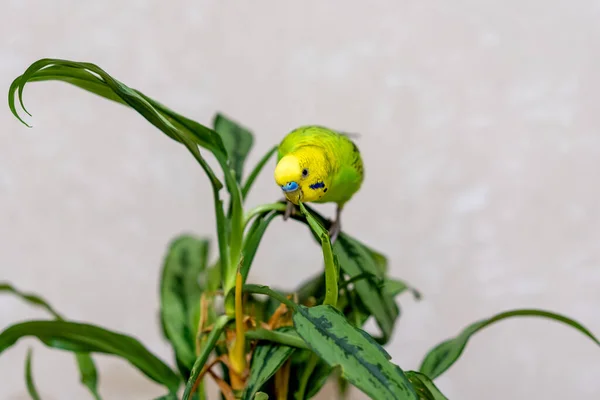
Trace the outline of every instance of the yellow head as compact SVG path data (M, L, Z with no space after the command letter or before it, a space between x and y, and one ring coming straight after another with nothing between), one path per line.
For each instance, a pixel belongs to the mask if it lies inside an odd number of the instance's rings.
M299 201L306 202L314 202L320 200L325 194L329 188L331 181L331 166L321 148L313 146L305 146L294 152L288 154L281 158L275 169L274 176L276 182L282 189L286 198L292 203L297 205Z

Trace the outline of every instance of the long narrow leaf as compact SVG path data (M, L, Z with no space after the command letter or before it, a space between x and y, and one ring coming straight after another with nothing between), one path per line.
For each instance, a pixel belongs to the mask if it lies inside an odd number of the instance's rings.
M389 361L389 356L382 347L365 332L352 326L339 311L332 307L323 305L310 308L299 306L293 316L294 325L298 333L314 351L332 367L340 366L343 377L372 398L384 400L389 399L401 400L408 399L416 400L418 398L412 386L400 368Z
M93 93L129 106L171 138L182 143L192 154L199 163L211 181L216 214L221 264L227 273L230 268L229 255L227 251L227 225L219 192L223 185L198 150L199 145L211 151L223 169L228 191L230 192L234 214L232 218L235 236L232 241L234 249L233 253L237 258L241 245L241 236L237 227L242 224L241 190L235 181L228 165L226 150L221 138L215 131L183 116L178 114L142 93L123 84L94 64L57 59L42 59L35 62L20 76L15 79L11 85L8 100L11 111L19 120L25 124L16 109L15 94L24 111L28 113L23 104L23 92L25 85L29 82L56 80L66 82ZM233 260L236 265L237 260Z
M29 336L36 337L49 347L75 352L91 353L95 352L113 355L123 358L151 379L167 387L170 391L175 392L180 383L180 378L165 364L148 350L138 341L132 337L117 333L92 325L57 320L53 321L41 321L30 321L13 325L4 330L0 335L0 353L17 343L21 338Z
M301 202L300 207L307 222L314 234L320 238L325 266L325 279L326 283L324 304L336 307L338 298L338 285L339 267L335 256L334 256L332 247L328 232L325 229L312 215Z
M467 327L455 338L444 341L428 352L421 364L420 372L433 379L437 378L455 363L462 353L469 340L474 334L491 325L497 322L508 318L517 317L539 317L563 323L576 329L600 346L600 341L586 328L582 324L567 317L559 314L543 310L531 309L521 309L500 313L488 319L481 320L472 324Z
M264 344L259 344L253 352L249 379L246 388L242 397L243 400L252 400L254 396L262 387L276 372L290 356L293 352L295 348L269 343Z
M310 399L318 394L325 384L329 378L331 374L334 369L329 365L321 360L317 364L312 373L309 379L305 395L306 399Z
M242 188L242 195L245 200L254 182L266 164L269 160L276 152L278 147L274 146L262 157L248 177Z
M172 344L178 364L184 377L187 379L190 370L195 360L195 341L200 309L200 299L203 289L200 285L200 278L207 265L209 242L190 235L182 235L171 242L163 266L160 291L161 297L161 317L167 338Z
M195 361L189 378L187 382L183 396L183 400L188 400L192 398L194 390L197 384L196 382L202 370L214 348L225 327L231 318L226 315L222 315L216 320L203 348L202 351Z
M274 218L279 215L276 211L271 212L257 217L254 221L246 237L243 247L243 257L244 257L241 269L241 273L245 281L248 275L260 243L267 228Z
M415 389L419 397L419 400L448 400L441 392L431 380L430 378L423 374L415 371L407 371L406 374L407 377Z
M213 120L213 128L221 137L229 158L231 167L234 170L236 181L241 182L243 175L243 168L247 157L253 145L253 135L251 131L228 117L221 113L217 113Z
M383 281L384 275L387 268L387 259L382 255L342 231L333 247L333 252L342 271L349 275L351 279L364 275L371 275L377 278L376 280L370 279L362 279L355 283L355 289L368 312L374 317L382 333L382 337L375 339L382 344L388 343L399 315L399 309L392 295L382 290L378 281ZM315 219L322 229L328 229L331 223L310 207L303 205L311 216ZM294 219L304 223L311 224L303 216L294 215ZM323 245L322 237L316 234L315 238Z
M26 360L25 371L25 377L27 390L32 399L33 400L41 400L33 378L32 369L32 349L28 349Z
M99 400L100 396L98 392L98 373L92 358L88 353L76 353L75 356L80 374L80 380L83 385L87 387L90 392L95 399ZM13 286L7 283L0 283L0 293L4 292L12 294L18 297L32 305L42 308L59 320L65 320L62 316L42 298L36 295L20 291Z
M250 330L246 332L246 337L251 340L262 340L272 342L281 345L283 345L295 348L308 349L308 347L302 338L300 338L294 330L288 330L284 331L278 330L270 330L259 328L254 330Z

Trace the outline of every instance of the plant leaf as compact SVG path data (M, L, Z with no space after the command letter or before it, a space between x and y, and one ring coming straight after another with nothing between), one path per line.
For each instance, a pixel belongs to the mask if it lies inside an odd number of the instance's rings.
M248 177L242 188L242 195L245 200L254 182L270 158L274 155L278 148L277 146L274 146L262 157Z
M399 309L395 301L393 296L381 289L378 282L374 279L361 279L353 283L355 289L362 303L366 309L375 319L382 333L382 338L375 339L382 343L387 343L393 331L396 320L399 315ZM384 278L383 274L377 265L368 249L358 241L345 234L341 233L334 245L333 249L338 258L341 269L352 278L365 274L374 275L380 282Z
M253 145L253 135L251 131L221 113L217 113L213 120L213 128L221 137L224 146L227 152L231 168L234 169L236 181L241 182L245 160Z
M328 232L322 225L307 209L302 202L299 202L300 208L308 224L315 235L320 238L324 261L325 275L325 298L323 304L335 306L337 305L339 291L338 286L339 266L337 258L334 254Z
M78 352L76 355L76 359L80 373L80 382L85 386L86 386L96 400L101 400L98 391L98 373L92 358L88 353L82 353Z
M220 135L211 129L194 121L176 113L163 105L140 92L127 86L115 79L95 64L57 59L42 59L35 62L20 76L15 79L9 89L9 106L13 115L25 124L16 110L15 93L23 110L28 113L23 104L23 91L26 84L30 82L56 80L66 82L103 97L131 107L151 123L172 139L181 143L189 150L208 176L212 186L217 225L219 252L222 267L230 275L229 255L227 251L227 222L224 215L223 204L218 193L223 185L200 153L198 145L211 151L221 166L232 201L232 224L236 237L231 241L234 245L233 253L239 250L237 246L242 246L238 225L241 225L241 190L237 184L229 168L226 150ZM237 260L234 263L237 268Z
M188 400L192 398L195 391L196 382L203 368L214 348L225 327L230 322L230 317L226 315L219 316L214 324L212 329L206 340L206 342L202 349L200 354L196 359L192 368L189 379L188 378L182 400Z
M269 397L266 393L262 392L257 392L253 399L254 400L268 400L269 398Z
M59 313L42 298L34 294L22 292L13 286L7 283L0 283L0 293L4 292L12 294L16 296L30 304L41 308L45 310L53 316L58 319L64 319Z
M321 359L317 364L312 373L308 381L305 399L309 399L317 395L327 381L330 375L334 369L325 362L324 363Z
M389 354L363 330L353 327L338 310L330 306L322 305L310 308L299 306L293 316L295 327L299 335L305 340L309 347L332 367L341 366L342 376L370 397L383 400L388 399L417 399L417 395L406 377L400 368L389 361Z
M5 329L0 335L0 353L12 346L21 338L29 336L36 337L49 347L75 352L90 353L94 352L115 355L126 360L151 379L167 387L170 391L175 392L180 383L180 378L165 364L150 352L138 341L132 337L117 333L92 325L58 320L52 321L41 321L31 321L15 324Z
M279 345L289 346L293 348L308 349L308 347L302 338L300 338L296 332L292 329L282 330L284 329L271 330L260 328L257 329L246 331L246 337L251 340L265 340L273 343Z
M80 382L85 385L96 400L100 399L98 391L98 376L96 367L90 355L86 353L76 353L75 356L80 374ZM42 308L48 312L58 320L65 320L62 316L42 298L36 295L20 291L13 286L7 283L0 283L0 292L6 292L14 295L18 297L32 305Z
M32 374L32 349L30 348L27 353L25 371L25 377L27 390L32 399L33 400L40 400L40 397L35 385Z
M322 296L321 294L325 292L325 277L324 273L320 273L304 281L295 291L297 295L298 299L298 303L306 305L306 302L313 298L318 302Z
M422 297L421 293L416 289L409 285L404 281L397 279L386 277L384 279L383 288L384 292L390 296L395 297L407 290L411 292L415 300L420 300Z
M279 215L277 212L273 211L258 216L253 222L247 235L243 245L243 262L240 271L245 281L248 275L261 240L268 226L275 217Z
M381 254L373 250L345 233L341 232L333 246L333 252L342 271L349 275L350 279L363 275L371 275L377 279L361 279L355 283L355 289L368 312L374 317L382 333L382 338L374 338L382 344L387 343L392 333L399 314L399 309L393 297L381 290L379 282L383 281L385 272L387 268L387 259ZM324 230L329 229L330 222L310 207L303 205L309 213ZM298 216L291 216L297 220L309 224L311 223ZM314 233L315 238L322 244L322 238Z
M260 343L255 349L253 353L249 379L245 390L242 399L247 400L253 399L255 395L262 387L275 373L291 355L295 349L291 347L281 345L272 343Z
M586 328L578 322L571 319L565 316L548 311L533 309L523 309L504 312L496 315L488 319L484 319L474 323L465 328L459 335L452 339L447 340L439 344L427 353L420 367L420 372L433 379L438 377L455 363L462 353L469 339L476 333L492 324L507 318L518 317L540 317L564 323L578 330L600 346L598 339Z
M407 371L406 374L407 377L415 389L419 397L419 400L448 400L441 392L431 380L425 375L421 373L414 371Z
M200 299L203 289L200 285L201 276L207 266L209 242L190 235L182 235L171 242L163 266L160 292L161 296L161 317L167 338L172 344L175 356L183 376L187 379L190 370L195 360L195 341L200 309Z

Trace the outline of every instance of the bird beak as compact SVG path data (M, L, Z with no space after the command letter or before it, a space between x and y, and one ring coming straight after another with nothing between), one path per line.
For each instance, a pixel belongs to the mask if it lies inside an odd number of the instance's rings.
M299 187L299 185L294 181L290 182L289 182L284 185L281 186L282 190L286 193L292 192L298 189Z

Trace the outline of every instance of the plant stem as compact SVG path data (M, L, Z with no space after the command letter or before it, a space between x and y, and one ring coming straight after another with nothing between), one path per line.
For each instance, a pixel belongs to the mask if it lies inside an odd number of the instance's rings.
M245 337L244 320L242 298L242 291L243 279L239 269L236 275L235 298L235 314L236 336L232 351L230 358L232 366L234 370L233 372L239 376L243 375L246 368L245 345Z

